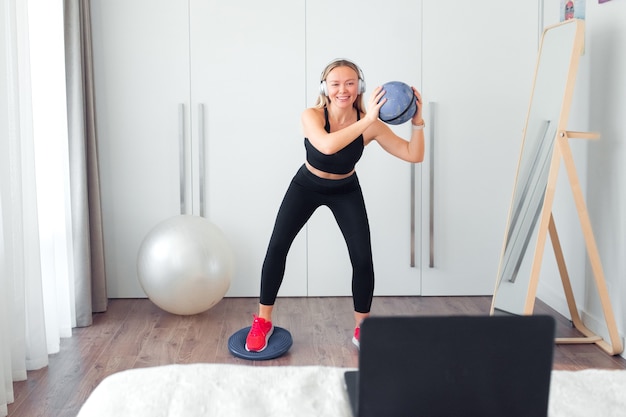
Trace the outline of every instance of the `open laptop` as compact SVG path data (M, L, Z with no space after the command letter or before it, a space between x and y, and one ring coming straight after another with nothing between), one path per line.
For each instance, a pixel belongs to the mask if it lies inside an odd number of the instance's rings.
M355 417L395 417L399 416L422 417L547 417L555 335L555 322L551 316L458 316L400 317L369 317L361 325L359 371L346 371L345 382Z

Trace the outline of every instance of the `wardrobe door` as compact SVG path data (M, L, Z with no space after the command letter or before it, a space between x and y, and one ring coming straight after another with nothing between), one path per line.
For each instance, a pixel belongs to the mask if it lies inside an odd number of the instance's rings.
M421 88L421 2L406 0L345 1L319 0L307 3L306 22L307 106L313 105L318 95L321 71L331 60L341 57L353 60L363 71L367 87L364 97L365 105L375 87L394 79ZM412 256L419 255L417 246L418 226L416 204L419 200L419 186L414 184L419 165L413 166L386 153L375 141L366 148L356 169L363 191L371 228L376 285L375 295L415 295L420 293L420 271ZM352 270L345 242L330 211L322 206L307 224L308 242L308 294L312 296L335 295L350 295ZM411 132L410 123L392 127L399 135L409 139Z
M427 159L423 165L422 198L422 248L422 295L487 295L493 292L517 162L532 84L538 41L538 3L534 1L516 3L513 13L509 4L498 0L478 2L461 2L449 0L423 2L423 96L428 103L427 134L433 142L427 146Z
M270 7L266 2L246 1L227 2L214 0L192 0L190 17L191 65L192 133L197 140L194 145L194 178L205 178L204 184L198 183L196 190L203 193L194 198L194 208L222 229L231 243L236 259L235 274L227 296L258 296L262 264L280 203L292 177L304 160L303 139L300 126L300 114L305 107L304 74L305 63L304 0L275 0ZM304 231L296 239L291 249L280 295L306 296L306 243Z
M189 143L189 83L188 10L187 3L161 0L92 0L93 39L98 141L101 182L105 255L109 296L113 298L126 297L146 297L137 279L137 253L143 238L159 222L189 209L191 187L189 181L181 188L181 177L190 178L189 152L181 156L181 139Z

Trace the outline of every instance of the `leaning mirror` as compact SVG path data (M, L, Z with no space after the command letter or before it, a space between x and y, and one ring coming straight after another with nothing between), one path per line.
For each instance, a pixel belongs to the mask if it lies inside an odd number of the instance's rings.
M546 198L552 198L547 189L557 133L566 129L567 122L584 30L583 21L571 20L546 28L543 33L537 59L534 84L522 140L522 144L503 246L492 305L492 311L516 314L532 314L538 270L536 264L538 246L538 226L543 216L550 216L550 209L546 210Z

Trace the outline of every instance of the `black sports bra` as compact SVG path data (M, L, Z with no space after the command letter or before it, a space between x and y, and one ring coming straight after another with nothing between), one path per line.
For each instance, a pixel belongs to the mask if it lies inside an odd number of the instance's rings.
M328 155L324 154L315 148L311 143L308 138L303 139L306 151L306 159L309 164L315 168L325 172L336 174L347 174L351 172L361 157L364 149L364 142L363 135L359 135L355 140L334 154ZM326 132L330 133L330 125L328 117L328 110L324 107L325 121L325 128ZM360 120L360 113L357 109L357 121Z

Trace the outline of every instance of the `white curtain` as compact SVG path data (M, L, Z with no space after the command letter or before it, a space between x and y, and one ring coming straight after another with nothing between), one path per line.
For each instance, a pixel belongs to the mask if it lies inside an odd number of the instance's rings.
M59 351L61 337L71 337L71 329L76 326L76 273L75 253L84 255L85 251L75 248L71 197L64 45L64 0L1 0L0 5L0 297L0 416L8 415L8 406L13 400L13 381L26 379L28 371L48 366L48 354ZM92 279L90 275L81 270L79 281ZM91 303L91 293L83 296ZM82 315L90 316L90 311Z
M3 4L3 92L1 96L3 113L2 142L0 151L2 222L2 282L0 322L2 362L0 368L3 385L0 394L0 415L7 415L7 403L13 400L12 381L25 379L27 369L35 369L47 365L48 357L43 306L43 297L39 248L39 231L34 161L34 149L29 61L27 14L27 3L14 0L6 0Z

